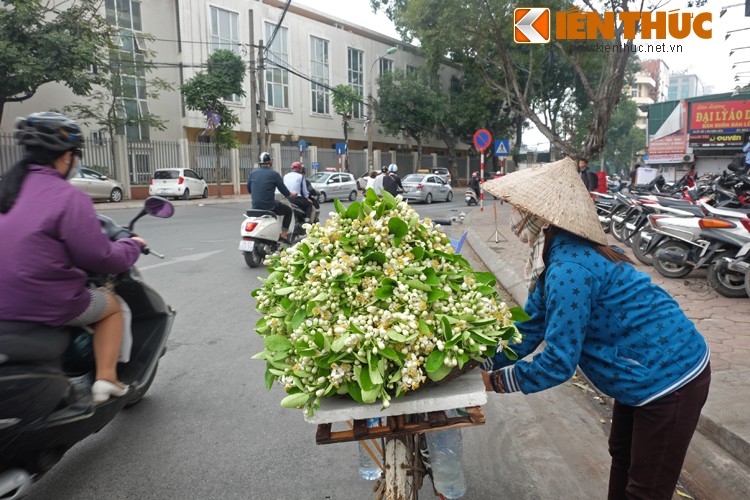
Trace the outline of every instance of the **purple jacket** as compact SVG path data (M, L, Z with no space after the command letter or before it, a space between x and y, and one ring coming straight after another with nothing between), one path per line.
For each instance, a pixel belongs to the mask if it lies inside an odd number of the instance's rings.
M89 306L90 298L86 288L86 270L101 273L119 273L133 265L141 253L141 244L129 238L113 242L102 232L92 202L88 196L70 184L55 170L48 167L29 165L29 169L16 202L8 213L0 215L0 319L37 322L55 326L64 325L81 314Z

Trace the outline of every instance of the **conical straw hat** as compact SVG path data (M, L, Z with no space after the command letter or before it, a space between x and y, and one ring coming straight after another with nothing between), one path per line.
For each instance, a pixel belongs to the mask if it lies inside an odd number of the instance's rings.
M606 236L601 226L593 201L580 176L575 162L570 157L556 162L534 166L484 183L482 189L508 202L520 209L538 216L560 228L602 245L608 245Z

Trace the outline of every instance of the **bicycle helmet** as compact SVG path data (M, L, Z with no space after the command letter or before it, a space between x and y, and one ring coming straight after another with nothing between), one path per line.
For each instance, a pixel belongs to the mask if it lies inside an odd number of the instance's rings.
M84 143L83 134L78 124L69 118L61 114L52 112L39 112L31 114L26 117L19 117L16 121L15 137L18 145L42 148L50 151L63 153L67 151L82 148Z
M301 162L296 161L291 164L291 169L299 171L303 169L303 166Z
M476 172L472 172L471 176L474 177L478 177L478 173Z
M397 172L398 170L398 166L395 164L391 164L388 168L389 172Z
M259 163L262 164L266 164L271 163L272 159L269 153L267 152L262 152L259 156Z

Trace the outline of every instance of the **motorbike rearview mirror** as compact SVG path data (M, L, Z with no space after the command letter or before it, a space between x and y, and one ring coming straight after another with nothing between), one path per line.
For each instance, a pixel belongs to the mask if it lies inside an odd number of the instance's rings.
M127 227L130 230L132 230L136 221L146 215L150 215L161 218L168 218L172 216L174 212L174 207L169 201L164 198L156 196L149 196L144 203L144 207L130 222Z

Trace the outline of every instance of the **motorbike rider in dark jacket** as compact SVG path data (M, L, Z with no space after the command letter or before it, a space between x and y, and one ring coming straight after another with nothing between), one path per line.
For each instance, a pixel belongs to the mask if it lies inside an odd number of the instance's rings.
M480 183L478 175L476 172L473 172L469 181L468 186L469 188L473 189L478 199L480 196Z

